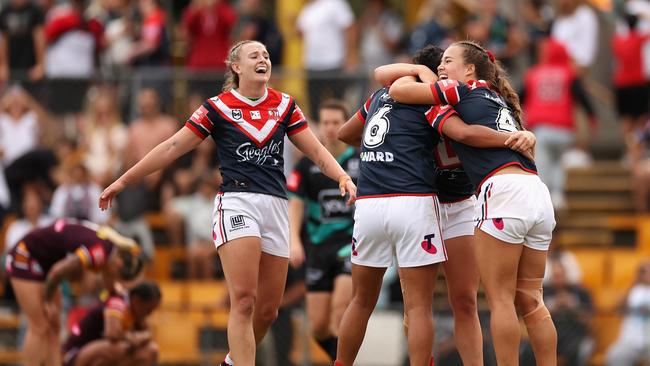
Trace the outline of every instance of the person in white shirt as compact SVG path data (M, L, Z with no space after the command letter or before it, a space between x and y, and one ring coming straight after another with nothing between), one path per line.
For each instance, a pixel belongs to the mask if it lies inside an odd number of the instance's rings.
M318 111L318 103L329 96L338 99L342 99L345 89L345 84L341 78L341 72L356 70L356 63L355 18L350 6L346 0L310 0L302 9L297 19L296 27L303 39L303 66L308 71L309 107L309 113L312 115Z
M584 0L559 0L556 7L557 17L551 28L551 36L565 46L571 57L580 68L586 69L593 64L597 52L599 27L597 15L595 11L586 4Z

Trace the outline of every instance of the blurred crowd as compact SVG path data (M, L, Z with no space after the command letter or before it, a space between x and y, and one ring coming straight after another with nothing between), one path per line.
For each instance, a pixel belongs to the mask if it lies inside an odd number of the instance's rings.
M375 67L392 62L410 60L410 54L428 44L446 45L467 37L487 46L506 67L519 89L527 127L537 135L536 163L559 211L565 208L564 188L565 168L591 164L589 142L598 134L620 134L620 162L631 167L638 211L650 211L650 123L648 117L650 97L650 0L618 0L595 2L576 0L426 0L410 20L403 2L384 0L309 0L294 15L277 14L276 2L253 0L4 0L0 12L0 223L5 217L5 254L28 230L46 225L59 217L74 217L113 225L122 233L136 238L149 262L155 260L156 246L162 241L152 233L146 213L157 212L166 219L165 242L188 247L187 277L212 278L219 272L210 232L212 204L220 179L214 144L209 140L161 174L150 175L145 181L122 192L113 211L101 212L96 204L103 187L145 155L154 146L171 136L204 99L219 93L223 79L224 62L229 46L241 39L257 39L266 45L277 73L290 72L297 62L287 59L287 43L299 36L303 41L301 66L305 71L305 97L297 99L307 112L316 111L320 101L330 97L343 98L354 111L376 85L369 76ZM549 271L545 299L555 318L568 365L583 365L594 345L589 335L590 296L562 254L554 254ZM648 265L643 266L628 299L626 323L633 323L639 306L648 311ZM610 353L611 365L623 365L631 352L623 336ZM289 16L289 29L276 22ZM623 328L635 332L634 324ZM610 116L614 124L603 123Z

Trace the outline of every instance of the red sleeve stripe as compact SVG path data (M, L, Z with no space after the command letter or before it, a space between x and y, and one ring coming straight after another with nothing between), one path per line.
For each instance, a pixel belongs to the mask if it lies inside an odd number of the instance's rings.
M447 119L456 114L458 113L455 110L451 109L444 113L442 117L440 117L440 122L438 122L438 133L441 135L443 135L443 126Z
M199 138L203 139L207 137L193 122L188 120L185 124L185 127L189 128L192 132L196 134Z
M296 127L289 130L287 130L287 135L290 136L291 136L300 132L308 128L308 124L304 121L300 124L292 126L292 127Z
M440 105L444 103L442 103L439 95L440 91L439 85L436 83L431 83L430 86L434 102L433 104L438 105Z
M435 119L437 115L437 112L433 112L438 110L438 108L432 106L430 109L425 112L425 117L429 124L433 126Z
M297 104L294 103L294 109L290 118L288 126L291 127L301 122L306 121L306 119L303 113Z
M452 105L456 105L459 101L460 97L459 96L458 90L458 86L457 86L444 90L444 97L448 104Z
M365 115L367 115L367 111L364 116L364 114L361 109L359 109L356 114L357 118L359 118L364 124L366 123L366 119Z

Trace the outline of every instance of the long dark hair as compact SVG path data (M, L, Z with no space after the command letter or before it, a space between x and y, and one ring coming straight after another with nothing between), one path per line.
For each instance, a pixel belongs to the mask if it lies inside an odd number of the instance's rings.
M463 47L464 51L463 55L465 64L473 64L475 67L475 71L477 78L486 81L502 96L513 113L519 129L523 131L522 120L522 111L519 98L509 80L506 72L501 65L501 63L490 55L487 50L477 43L472 41L461 41L451 44L453 45Z

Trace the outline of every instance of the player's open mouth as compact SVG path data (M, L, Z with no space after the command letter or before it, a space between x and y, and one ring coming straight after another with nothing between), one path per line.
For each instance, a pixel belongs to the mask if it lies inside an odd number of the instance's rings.
M265 74L267 72L267 68L264 64L264 66L258 66L255 70L256 73L261 74Z
M445 74L440 74L439 77L440 80L444 80L448 79L448 76Z

